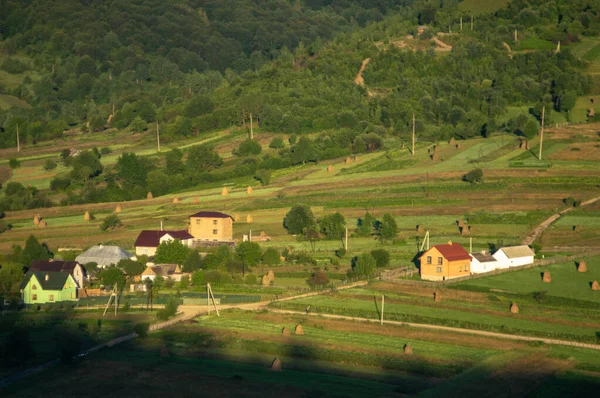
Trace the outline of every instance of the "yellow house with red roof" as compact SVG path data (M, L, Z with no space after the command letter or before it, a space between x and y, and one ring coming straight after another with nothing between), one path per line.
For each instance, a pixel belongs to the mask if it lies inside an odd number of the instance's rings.
M471 257L467 251L459 244L450 242L447 244L435 245L423 253L419 259L420 265L420 273L422 280L441 281L470 275L470 269Z

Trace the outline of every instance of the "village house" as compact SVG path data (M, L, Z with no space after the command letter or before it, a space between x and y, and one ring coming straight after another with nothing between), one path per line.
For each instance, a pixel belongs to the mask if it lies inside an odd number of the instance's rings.
M425 251L419 259L420 265L420 272L421 278L425 280L440 281L465 276L470 274L470 269L471 257L467 251L459 244L450 242L447 244L436 245Z
M196 240L203 241L230 242L233 241L233 218L227 214L216 212L201 211L190 216L190 223L188 231Z
M77 256L75 260L82 264L93 262L97 264L99 268L104 268L112 265L116 265L123 259L129 259L135 256L118 246L114 246L96 245L98 246L93 246L84 252Z
M142 230L140 233L134 244L137 256L143 255L154 256L159 245L166 242L177 240L186 246L191 246L194 238L191 234L184 230L174 231L158 231Z
M533 251L529 246L525 245L516 246L506 247L501 248L493 254L494 257L498 262L506 265L506 267L512 267L531 264L534 262L534 257L535 255Z
M87 277L85 268L77 261L66 261L49 259L51 260L33 260L27 271L42 272L63 272L71 275L79 288L83 288Z
M37 271L28 271L21 285L21 289L22 299L25 304L39 304L60 302L67 301L75 301L77 298L77 283L71 274L67 272L59 272L51 271L47 272Z
M493 271L497 269L508 268L507 264L497 261L495 257L491 253L484 251L477 253L471 253L471 273L475 274L480 273L484 273Z
M153 281L159 276L165 279L170 279L177 282L181 281L182 276L190 274L188 273L182 273L180 266L176 264L160 264L156 265L151 265L147 267L141 275L141 281L148 279Z

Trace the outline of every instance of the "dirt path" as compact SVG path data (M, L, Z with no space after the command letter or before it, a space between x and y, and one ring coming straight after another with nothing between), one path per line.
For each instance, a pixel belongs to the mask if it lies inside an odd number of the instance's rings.
M540 224L524 239L523 244L526 245L531 245L543 232L546 229L553 223L563 215L577 208L571 207L561 211L558 213L553 215L544 221ZM584 207L588 205L592 204L600 200L600 196L592 199L582 202L579 207Z
M362 63L361 67L357 75L354 80L354 84L359 85L363 88L365 84L363 76L363 73L366 67L371 60L371 58L366 58Z
M443 42L438 38L436 37L434 37L430 40L437 44L438 48L438 51L451 51L453 47Z
M461 328L449 327L436 325L394 321L383 321L386 325L409 326L417 328L441 330L446 331L460 333L471 334L496 338L515 340L542 342L546 344L570 346L598 350L600 351L600 345L575 342L560 340L517 335L499 333ZM372 319L320 313L310 313L306 314L302 312L286 310L282 310L268 309L272 312L286 314L302 315L319 316L327 318L355 321L379 323L380 321L376 319Z

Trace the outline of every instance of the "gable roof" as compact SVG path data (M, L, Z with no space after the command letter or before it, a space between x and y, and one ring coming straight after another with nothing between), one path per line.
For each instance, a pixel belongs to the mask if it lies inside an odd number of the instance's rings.
M487 262L493 262L498 261L489 253L472 253L471 255L480 262L482 263Z
M28 271L26 274L24 279L21 284L21 289L25 288L34 275L40 286L42 290L62 290L68 278L73 279L70 273L64 272L54 272ZM46 276L48 276L48 280L46 280ZM74 285L75 283L74 279L73 281Z
M142 275L149 275L166 276L182 272L177 264L161 264L157 265L148 266Z
M98 245L90 248L75 258L81 264L85 264L93 261L99 265L103 265L105 266L118 263L122 259L127 259L133 257L133 254L129 253L118 246L110 246Z
M55 260L49 259L51 260L33 260L28 270L34 271L51 272L65 272L72 273L77 265L80 264L76 261L69 261Z
M160 239L167 234L173 238L179 240L193 239L193 236L185 230L171 231L156 231L144 230L140 232L140 233L134 244L135 247L158 247L160 243Z
M431 248L436 248L442 255L446 260L450 261L465 260L469 260L472 258L469 254L460 244L454 243L445 244L436 245Z
M535 255L533 251L529 246L525 245L519 245L521 246L503 247L498 250L501 251L509 258L529 257Z
M233 217L229 215L219 212L201 211L199 212L189 216L190 218L194 217L201 218L231 218L233 221Z

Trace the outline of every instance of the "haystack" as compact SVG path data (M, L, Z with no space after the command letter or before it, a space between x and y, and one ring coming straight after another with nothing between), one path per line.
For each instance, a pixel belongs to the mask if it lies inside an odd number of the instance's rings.
M121 213L122 212L122 208L120 204L118 204L115 209L116 214L117 213Z
M246 223L250 224L253 223L253 219L251 215L252 214L248 214L246 218Z
M456 142L453 136L449 141L450 146L451 145L455 145L456 143Z
M461 226L463 227L459 227L459 231L462 236L466 236L470 235L470 226Z
M457 144L456 145L456 149L460 150L463 149L463 144L459 144L461 143Z
M281 362L279 358L275 358L272 363L269 369L269 370L277 372L279 372L282 370L282 366Z
M285 326L282 330L282 336L285 337L290 337L290 330L286 327Z
M585 261L586 260L581 260L580 262L579 260L578 266L577 268L578 272L584 273L587 272L587 265Z
M238 222L239 220L240 222L240 214L238 213L234 213L233 217L234 221Z
M263 275L263 277L261 279L261 285L264 286L269 286L271 281L268 277L267 275Z
M587 112L587 116L590 118L595 117L595 112L594 108L589 108Z
M194 197L193 202L194 203L198 203L199 199L198 201L198 197Z
M228 196L229 192L228 193L227 187L223 187L221 194L223 196Z
M519 313L519 308L518 304L513 302L510 307L510 312L513 313Z
M87 210L84 215L84 221L89 221L91 220L91 216L89 212Z
M304 335L304 331L302 325L298 324L295 329L295 335Z
M180 200L178 197L174 197L172 200L173 205L174 204L178 204Z
M153 194L150 192L148 192L147 195L147 200L149 200L153 199Z
M354 162L357 163L359 163L359 156L355 156L354 158Z
M573 231L576 232L581 232L582 230L582 226L580 225L577 225L573 226Z
M275 279L275 275L273 271L271 270L269 270L266 274L270 281L274 281Z
M247 194L252 194L253 190L252 186L248 186L247 189Z
M425 231L425 230L424 226L420 224L419 226L418 224L416 228L417 232L421 233Z
M598 281L594 280L591 286L591 289L594 291L600 291L600 283L599 285Z
M168 348L164 345L163 345L160 350L160 357L164 359L169 358L169 353Z
M38 214L37 213L34 217L33 221L35 225L38 225L41 220L41 216Z
M413 350L411 346L408 343L404 345L403 351L404 349L404 354L408 355L412 355L413 354Z
M352 159L349 157L348 156L345 160L345 164L350 164L352 163Z
M550 273L547 271L546 270L543 274L543 282L547 283L551 283L552 281L552 279Z
M457 220L456 223L457 221L457 225L460 229L460 227L464 227L465 225L465 224L464 220Z
M47 222L43 220L41 220L38 224L38 228L46 228L47 226Z
M435 291L433 295L434 299L434 302L441 302L441 295L439 290Z
M327 171L328 172L333 172L334 170L333 166L330 164L329 166L328 164Z
M431 160L434 161L439 161L440 159L439 154L435 153L434 152L431 156Z

